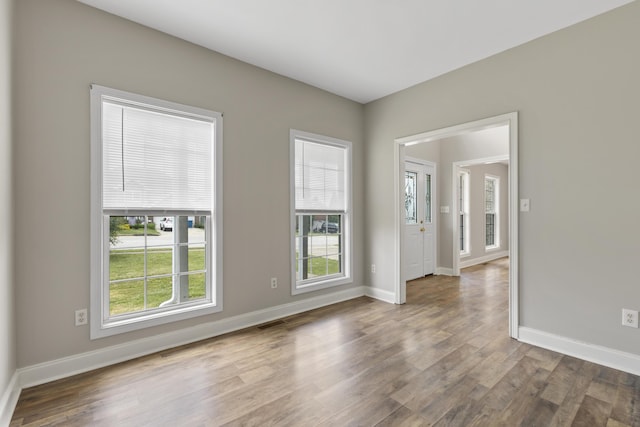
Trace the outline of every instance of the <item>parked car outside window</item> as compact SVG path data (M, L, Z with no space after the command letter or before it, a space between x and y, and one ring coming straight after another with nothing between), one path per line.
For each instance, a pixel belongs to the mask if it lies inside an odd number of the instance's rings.
M173 218L168 217L162 219L159 224L160 230L165 231L172 231L173 227Z
M337 223L329 222L323 222L322 226L320 228L320 232L337 233L339 229L339 228Z

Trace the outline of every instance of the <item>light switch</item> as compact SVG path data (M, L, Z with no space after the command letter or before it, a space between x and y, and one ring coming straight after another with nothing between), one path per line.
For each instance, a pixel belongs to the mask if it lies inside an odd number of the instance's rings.
M529 212L530 210L530 199L520 199L520 211L523 212Z
M440 213L446 214L450 212L450 210L449 206L441 206L440 209Z

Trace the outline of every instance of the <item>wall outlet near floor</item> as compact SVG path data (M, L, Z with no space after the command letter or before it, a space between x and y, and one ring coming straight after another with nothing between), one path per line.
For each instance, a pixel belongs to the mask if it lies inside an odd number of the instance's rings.
M79 326L86 325L88 321L87 309L86 308L84 309L80 309L75 311L75 326Z
M622 325L637 328L639 327L638 318L638 311L634 310L626 309L622 309Z
M375 264L371 264L371 273L375 274L376 272L376 266Z
M271 288L273 289L277 288L278 284L277 283L277 278L273 277L270 282L271 284Z

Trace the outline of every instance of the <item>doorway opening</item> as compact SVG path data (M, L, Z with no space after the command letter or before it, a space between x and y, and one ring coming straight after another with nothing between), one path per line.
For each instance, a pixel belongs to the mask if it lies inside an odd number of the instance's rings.
M509 335L514 338L518 337L518 231L518 170L517 111L506 114L401 138L396 140L394 150L396 208L395 213L395 258L394 291L395 303L402 304L406 302L406 288L407 276L405 260L407 255L407 240L405 195L405 187L407 151L413 156L413 151L410 147L436 141L444 140L494 128L503 127L508 134L508 156L509 160L507 185L508 203L508 245L509 267ZM445 230L450 233L451 238L444 237L444 233L440 233L438 248L435 255L435 274L452 275L460 275L460 222L458 201L459 191L455 189L458 177L457 170L464 162L458 159L459 164L441 162L441 178L443 186L448 183L451 188L444 188L442 194L451 197L450 203L433 204L433 211L440 221L440 230ZM483 156L479 150L479 155L469 157L473 160L482 160L487 163L498 161L498 156ZM471 153L481 147L471 145L468 147ZM450 174L446 173L445 168L451 169Z

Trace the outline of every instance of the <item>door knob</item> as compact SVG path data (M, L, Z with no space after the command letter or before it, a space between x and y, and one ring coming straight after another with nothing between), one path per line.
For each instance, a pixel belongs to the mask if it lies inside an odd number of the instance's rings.
M419 231L424 232L425 230L425 228L423 227L419 229L421 230Z

